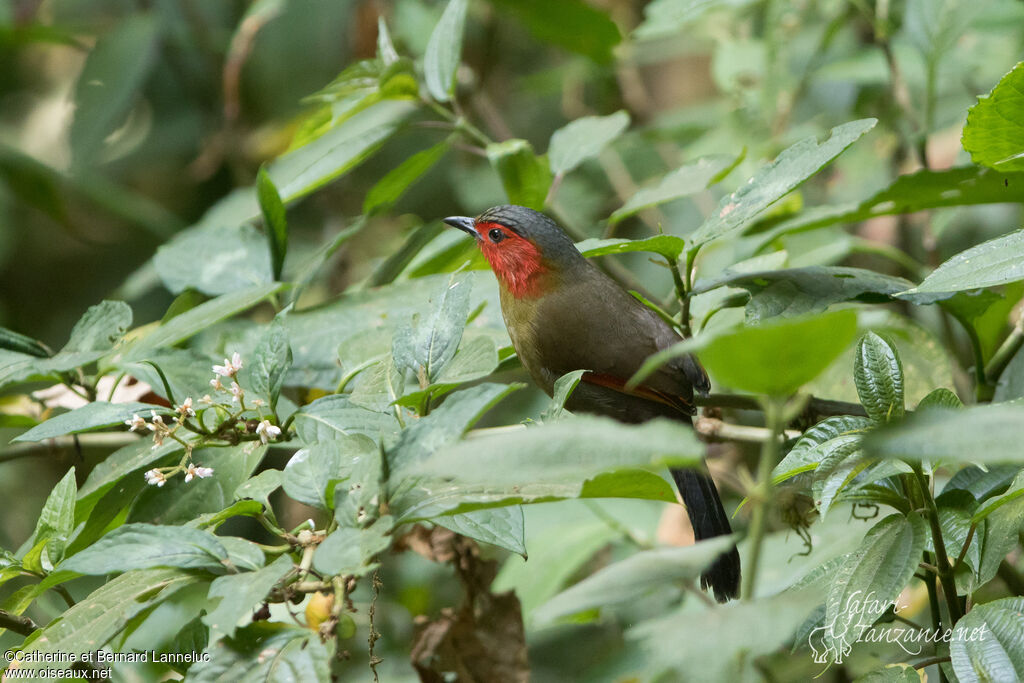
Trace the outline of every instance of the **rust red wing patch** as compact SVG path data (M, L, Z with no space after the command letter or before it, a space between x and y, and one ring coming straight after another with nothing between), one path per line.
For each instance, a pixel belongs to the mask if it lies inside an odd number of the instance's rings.
M681 397L663 392L644 385L640 385L631 389L625 388L626 380L610 374L604 373L587 372L582 376L581 381L608 388L630 395L658 402L672 407L686 414L694 414L694 405Z

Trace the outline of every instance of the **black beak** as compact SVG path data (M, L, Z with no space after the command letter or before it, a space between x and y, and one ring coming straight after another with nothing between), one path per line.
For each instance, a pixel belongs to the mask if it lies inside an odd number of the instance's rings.
M443 222L448 225L454 227L467 233L474 237L475 239L480 240L480 236L475 229L474 224L474 219L470 217L458 216L453 216L443 219Z

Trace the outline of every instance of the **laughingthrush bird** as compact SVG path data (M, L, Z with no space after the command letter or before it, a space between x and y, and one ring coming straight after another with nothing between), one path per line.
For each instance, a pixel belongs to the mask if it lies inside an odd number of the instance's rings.
M706 394L710 387L707 375L695 358L685 355L666 364L633 389L625 385L649 356L680 341L681 337L671 326L583 256L568 235L546 215L525 207L510 205L493 207L476 217L448 217L444 222L473 236L499 281L502 312L512 343L522 364L540 388L551 396L556 379L578 369L587 370L565 406L571 411L605 415L626 423L641 423L659 416L689 422L695 413L694 392ZM714 483L705 471L687 468L670 470L687 510L697 541L731 533L731 528ZM735 547L720 556L702 575L702 586L711 588L719 603L738 596L741 563Z

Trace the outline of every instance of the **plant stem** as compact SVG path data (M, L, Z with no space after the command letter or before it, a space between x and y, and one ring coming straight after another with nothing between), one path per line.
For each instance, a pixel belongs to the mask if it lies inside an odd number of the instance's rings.
M1024 344L1024 315L1015 325L1009 335L993 355L989 362L985 367L985 375L993 387L997 384L1002 374L1010 362Z
M921 495L924 501L935 549L937 570L950 617L950 627L954 626L963 615L955 583L954 571L947 554L943 538L936 505L920 463L914 463L912 467Z
M816 398L812 396L808 401L805 413L813 418L842 415L849 415L866 417L866 411L860 404ZM705 396L695 396L695 405L702 407L716 407L758 411L762 410L762 406L755 397L735 394L720 394L712 393Z
M28 617L12 614L4 610L0 610L0 628L6 629L23 636L28 636L41 628L41 627Z
M745 573L742 595L744 601L750 601L754 595L759 562L766 529L766 522L771 490L771 474L780 452L779 436L783 430L784 424L782 399L771 397L765 400L764 406L766 426L770 432L771 437L763 441L757 475L757 484L751 496L755 501L749 534L751 541L751 548L749 565Z

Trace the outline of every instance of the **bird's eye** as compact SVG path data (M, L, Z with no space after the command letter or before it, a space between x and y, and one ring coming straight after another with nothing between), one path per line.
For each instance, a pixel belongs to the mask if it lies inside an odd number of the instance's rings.
M506 238L506 234L502 230L497 228L493 228L488 232L488 236L491 241L495 243L499 243Z

